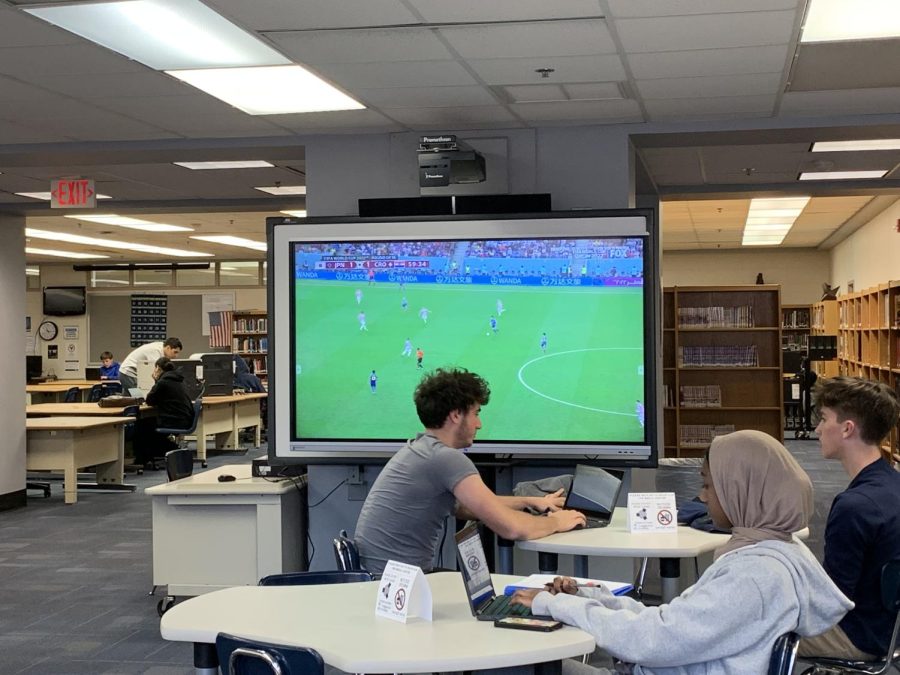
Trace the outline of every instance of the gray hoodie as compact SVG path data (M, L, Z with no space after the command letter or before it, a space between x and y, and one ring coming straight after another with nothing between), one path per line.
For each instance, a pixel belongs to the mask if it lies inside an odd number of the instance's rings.
M765 541L724 554L705 571L698 581L670 603L655 607L648 607L629 598L614 596L604 589L581 589L578 595L540 593L534 598L533 609L534 614L550 614L556 619L590 632L600 648L622 661L637 664L633 672L648 675L751 674L766 673L774 641L782 634L793 631L803 636L819 635L835 625L853 605L837 588L805 545L800 542Z

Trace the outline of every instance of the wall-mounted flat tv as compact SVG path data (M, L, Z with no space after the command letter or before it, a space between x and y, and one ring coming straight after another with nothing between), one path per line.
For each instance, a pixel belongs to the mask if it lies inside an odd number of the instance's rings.
M472 451L524 458L584 458L608 464L655 467L657 454L657 317L659 278L651 211L628 210L521 215L355 219L269 219L270 318L269 365L273 432L269 450L272 461L347 462L389 456L420 429L412 394L423 374L437 367L464 367L483 376L490 383L492 397L481 413L483 425ZM370 384L372 370L377 374L377 387ZM419 367L417 351L425 353Z
M67 287L43 287L43 314L53 316L61 316L82 315L86 313L86 292L84 286L71 286Z

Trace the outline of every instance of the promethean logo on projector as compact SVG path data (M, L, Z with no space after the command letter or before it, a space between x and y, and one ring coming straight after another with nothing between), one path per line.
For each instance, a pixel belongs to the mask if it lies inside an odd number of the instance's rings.
M445 178L445 174L430 174L426 172L425 174L425 178L428 179L440 179Z
M420 142L423 143L448 143L456 141L456 137L452 135L446 136L437 136L433 137L425 136L421 137Z

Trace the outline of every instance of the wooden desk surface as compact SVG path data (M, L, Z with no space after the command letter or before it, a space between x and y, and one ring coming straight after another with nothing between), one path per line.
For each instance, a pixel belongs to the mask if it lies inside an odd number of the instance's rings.
M113 417L122 415L123 407L101 407L97 402L92 403L47 403L26 405L26 413L27 417L48 416L96 416ZM153 410L152 406L142 404L140 408L141 412Z
M52 417L26 418L26 431L47 430L81 430L134 422L134 418L118 416L114 417L62 416L50 416Z
M261 399L267 397L267 393L262 392L250 393L236 395L218 396L203 396L203 404L208 405L227 404L250 400Z
M58 393L68 391L71 387L76 387L80 390L89 390L94 384L89 384L84 381L74 381L71 383L64 381L55 381L57 382L26 385L26 393Z

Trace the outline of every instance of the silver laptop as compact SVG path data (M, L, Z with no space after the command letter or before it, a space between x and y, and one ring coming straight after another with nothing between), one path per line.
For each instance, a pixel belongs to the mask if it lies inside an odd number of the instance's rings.
M586 528L606 527L610 523L621 489L624 478L624 471L606 470L598 467L587 465L577 465L573 479L572 485L566 497L564 508L578 510L586 516Z
M145 398L145 392L140 388L136 387L132 387L127 390L130 397L137 398L141 398L141 399Z
M480 621L492 621L507 617L527 617L553 619L548 616L537 616L532 614L529 608L518 604L510 604L511 597L505 595L497 596L493 586L477 524L472 524L456 533L457 555L471 612Z

